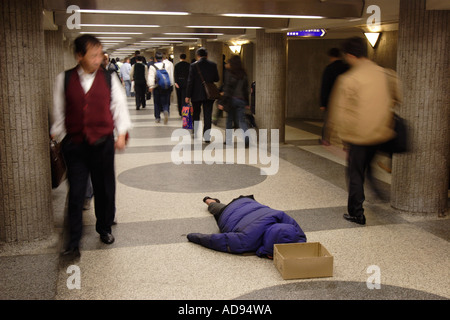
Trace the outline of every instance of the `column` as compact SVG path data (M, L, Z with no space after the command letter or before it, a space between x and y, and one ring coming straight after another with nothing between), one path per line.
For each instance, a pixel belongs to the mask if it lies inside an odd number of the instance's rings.
M219 75L219 79L220 79L218 83L215 83L219 86L222 84L223 80L223 42L219 42L215 41L207 42L206 40L202 40L202 45L207 49L208 53L208 59L216 63Z
M277 33L267 33L263 30L257 30L256 47L256 103L255 116L257 125L261 129L277 129L279 130L279 139L282 144L285 140L285 117L286 95L286 35Z
M42 22L43 2L34 0L1 0L0 5L0 55L3 59L0 68L0 242L22 242L47 238L53 232L53 214L51 198L51 181L49 151L48 105L45 102L47 72L43 67L46 62L44 54L44 34Z
M443 214L447 209L449 178L449 151L450 145L449 134L449 97L450 89L448 80L449 60L449 19L450 11L426 11L426 0L400 0L398 46L398 73L403 85L404 101L398 113L408 121L410 128L411 152L407 154L394 156L393 160L391 205L395 208L409 212L420 213Z

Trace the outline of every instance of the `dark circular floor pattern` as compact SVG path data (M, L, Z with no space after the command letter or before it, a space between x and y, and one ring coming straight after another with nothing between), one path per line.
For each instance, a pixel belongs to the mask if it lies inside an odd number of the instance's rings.
M162 163L138 167L125 171L118 176L118 181L131 187L147 190L161 192L195 193L202 192L209 193L246 188L263 182L267 176L260 174L260 168L255 167L243 164L183 164L177 165L173 163Z
M339 281L309 281L307 282L300 282L290 283L269 287L254 291L236 298L238 300L269 300L275 298L281 300L438 300L447 298L422 291L390 285L381 285L380 289L368 289L365 282Z

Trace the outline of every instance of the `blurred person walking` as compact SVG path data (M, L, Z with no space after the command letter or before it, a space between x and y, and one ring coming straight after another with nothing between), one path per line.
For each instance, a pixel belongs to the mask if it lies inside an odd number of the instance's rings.
M68 216L70 231L70 238L63 255L75 258L80 255L79 244L82 234L82 212L86 194L87 182L90 175L95 196L96 231L100 234L101 241L109 245L115 240L111 230L115 215L115 182L114 159L115 149L124 150L126 143L126 136L131 124L125 93L118 77L113 76L100 66L104 57L101 42L92 35L82 35L74 40L74 52L78 63L76 67L61 73L57 76L54 89L53 123L51 129L51 137L59 139L63 138L62 149L67 168L67 174L69 186L68 203ZM117 134L117 139L114 138L114 130Z
M171 63L169 64L163 60L163 54L160 52L156 52L155 57L156 61L150 69L148 77L149 89L154 95L154 109L155 121L159 124L162 111L164 114L164 124L167 124L169 116L170 110L170 98L173 82L173 68L171 71Z
M364 188L365 175L368 170L370 174L370 165L377 150L384 150L384 145L395 137L393 109L396 103L401 102L401 94L397 77L394 72L389 72L372 61L368 59L367 44L363 38L355 37L344 41L343 50L346 60L351 66L350 70L338 77L331 96L329 124L337 133L348 148L347 167L348 189L349 189L347 209L348 213L344 214L344 218L349 221L364 225L366 221L363 205L365 199Z
M143 61L143 57L137 55L136 60L137 61L131 68L130 77L134 82L135 95L136 105L136 110L139 110L141 106L146 109L146 94L148 86L147 82L148 76L148 69L147 65Z
M131 81L130 74L131 70L130 59L128 58L127 57L124 61L124 62L120 69L120 77L123 82L124 86L125 86L126 94L127 97L131 97Z
M248 129L247 123L245 119L245 111L250 109L249 104L249 83L247 74L238 55L234 55L228 60L226 65L227 71L225 74L225 79L223 87L223 98L220 100L218 108L227 112L227 116L226 129L233 129L233 125L243 130L244 134ZM232 136L229 134L226 135L226 144L232 145ZM249 140L248 136L245 136L245 143L248 147ZM228 134L231 131L227 131Z
M175 65L174 70L174 78L176 91L177 95L177 99L179 115L181 116L181 111L184 103L185 103L187 84L189 74L190 64L186 60L186 54L180 54L180 62Z
M219 75L216 63L208 60L208 51L204 48L199 48L196 53L197 61L191 64L188 78L185 103L190 103L192 100L192 105L194 110L193 117L194 123L199 121L201 112L203 107L203 116L204 120L203 127L203 132L202 134L206 143L210 143L210 131L212 123L212 113L214 101L207 98L207 95L203 85L202 76L206 83L213 83L219 81ZM194 132L194 136L198 136L198 132Z
M331 93L335 82L338 76L345 72L349 69L349 65L342 60L342 56L341 51L337 48L331 48L328 52L329 62L322 75L322 79L320 97L321 104L320 108L324 113L324 121L322 131L322 137L320 142L325 145L330 145L330 135L329 131L327 127L328 109L329 102Z

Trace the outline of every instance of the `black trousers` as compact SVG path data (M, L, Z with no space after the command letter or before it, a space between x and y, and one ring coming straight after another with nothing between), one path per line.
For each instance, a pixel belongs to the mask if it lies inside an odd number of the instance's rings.
M177 99L179 115L181 116L182 108L185 102L186 94L186 87L179 87L181 88L176 88Z
M144 109L146 106L146 97L147 87L146 83L141 84L135 83L135 90L136 96L135 94L136 106L136 110L139 110L141 106L141 104Z
M69 185L68 216L70 232L70 238L68 247L78 247L82 234L82 215L84 202L89 174L91 178L95 199L96 231L101 235L111 232L111 227L114 221L115 213L115 197L114 144L114 138L112 135L104 138L94 145L89 145L86 141L79 144L75 143L67 136L62 143L62 148L67 168L67 176Z
M212 112L213 108L214 100L205 100L203 101L192 101L193 111L193 118L194 122L198 122L200 120L200 116L202 109L202 105L203 107L203 120L204 118L203 127L203 133L205 141L210 141L210 135L208 130L212 129L211 128L212 122ZM208 131L206 135L205 134L206 131Z
M380 149L380 145L368 146L349 144L347 173L349 194L348 195L348 215L357 217L364 214L363 203L365 201L364 184L366 173L369 179L373 179L371 172L371 163L378 149Z

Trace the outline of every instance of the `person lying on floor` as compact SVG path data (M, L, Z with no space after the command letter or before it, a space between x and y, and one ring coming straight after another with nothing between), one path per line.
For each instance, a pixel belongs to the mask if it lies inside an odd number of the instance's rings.
M208 210L215 218L221 233L213 234L189 233L187 237L189 241L217 251L233 253L240 253L255 252L257 256L264 257L273 258L273 250L274 244L303 242L307 241L305 234L295 220L284 212L270 208L257 202L252 195L248 196L241 196L233 200L227 205L223 204L217 199L206 197L202 200L208 205Z

